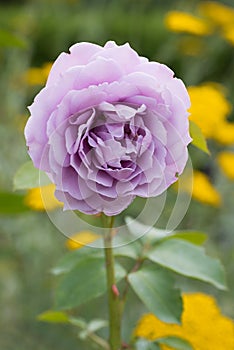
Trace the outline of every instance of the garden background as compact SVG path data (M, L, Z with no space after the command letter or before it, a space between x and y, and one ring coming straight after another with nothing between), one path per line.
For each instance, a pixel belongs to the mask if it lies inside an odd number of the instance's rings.
M37 315L53 306L53 294L57 279L49 272L56 263L68 250L66 243L67 239L56 229L38 203L39 199L29 199L27 192L13 192L13 177L19 166L28 160L23 131L28 115L26 106L30 105L35 95L42 87L45 82L51 63L62 51L67 51L72 44L82 41L94 42L102 45L108 40L114 40L119 44L127 42L141 55L166 64L175 71L176 75L184 80L186 85L199 87L203 84L213 87L218 94L214 101L210 90L190 91L194 108L192 115L195 121L197 111L195 104L203 106L204 116L201 127L208 140L210 156L190 145L190 152L196 174L192 201L188 211L180 225L184 229L194 229L208 233L207 250L210 255L220 258L226 269L229 290L222 293L200 282L184 282L184 291L191 291L197 288L216 297L224 314L234 318L234 227L233 209L234 205L234 123L233 107L234 103L234 10L232 0L215 2L231 6L224 12L215 10L209 15L203 6L208 1L106 0L81 1L69 0L35 0L33 1L0 1L0 77L1 112L0 135L1 144L0 161L0 286L1 309L0 316L0 347L5 350L28 350L78 348L86 349L85 345L76 338L76 330L65 325L50 325L37 321ZM128 335L136 322L135 314L139 315L145 310L139 304L136 297L131 296L131 308L125 321L124 332ZM91 318L104 312L106 301L104 297L78 309L79 314ZM169 16L170 12L175 10L192 14L200 19L179 17L179 13L174 13L174 17ZM214 126L212 121L218 109L223 116L222 120L217 119ZM175 189L170 189L169 196L175 196Z

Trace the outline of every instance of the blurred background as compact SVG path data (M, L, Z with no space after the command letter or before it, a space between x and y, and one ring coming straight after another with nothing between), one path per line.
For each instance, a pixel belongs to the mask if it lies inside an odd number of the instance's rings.
M233 215L234 201L234 118L233 110L234 98L234 9L232 0L221 1L117 0L54 0L12 1L0 1L0 85L1 105L0 140L1 144L0 159L0 296L1 303L0 322L0 348L5 350L58 349L86 349L85 345L78 343L75 330L63 325L47 325L36 320L37 315L52 307L54 289L56 282L50 271L57 261L67 250L65 237L52 225L37 198L31 198L27 192L13 192L13 177L18 167L28 160L23 132L26 121L29 115L26 106L30 105L34 97L44 84L52 63L62 51L67 51L72 44L82 41L88 41L102 45L108 40L113 40L120 44L127 42L141 55L168 65L188 86L192 102L191 117L200 127L207 138L211 157L190 145L190 152L195 171L192 203L179 228L200 230L208 234L207 249L210 255L221 259L226 269L229 288L228 292L219 292L200 283L191 283L181 280L185 290L194 290L198 287L205 292L213 294L217 299L224 314L234 318L234 219ZM78 310L79 314L89 317L100 315L105 299L99 301ZM129 314L133 326L136 321L134 314L140 314L141 310L137 301L131 300L134 306ZM169 196L175 196L175 190L171 188Z

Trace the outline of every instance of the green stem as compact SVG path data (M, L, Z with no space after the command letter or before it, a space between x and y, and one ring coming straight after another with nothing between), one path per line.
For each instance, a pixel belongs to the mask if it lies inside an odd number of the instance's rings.
M90 333L88 336L88 338L102 349L105 350L109 350L109 346L107 342L96 334L94 333Z
M87 338L93 343L103 350L110 350L109 344L102 338L95 333L93 332L89 332L88 330L87 334ZM74 318L73 317L69 317L69 323L76 327L80 328L81 330L86 332L87 330L87 325L83 320Z
M112 244L112 238L114 218L112 216L111 218L105 217L106 225L104 226L109 228L108 232L104 234L105 252L106 265L107 277L107 290L108 294L109 314L109 336L110 350L121 350L121 331L120 322L120 303L119 298L116 287L115 272L114 258Z

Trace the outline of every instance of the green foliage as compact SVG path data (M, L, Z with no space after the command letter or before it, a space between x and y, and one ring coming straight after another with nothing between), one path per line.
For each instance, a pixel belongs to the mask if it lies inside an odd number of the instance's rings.
M76 317L69 317L69 322L74 326L80 328L84 330L87 328L87 323L84 319Z
M155 266L143 266L139 271L131 273L128 277L129 282L134 291L146 306L150 312L154 313L158 318L165 322L170 323L180 323L180 319L182 311L182 300L179 291L174 288L174 280L170 273L163 269L159 268L155 268Z
M69 318L67 314L61 311L57 311L49 310L38 315L37 318L40 321L51 323L67 323L69 322Z
M137 350L159 350L161 349L160 345L166 345L170 347L170 349L177 350L191 350L195 349L190 345L190 343L184 339L181 338L176 336L170 336L166 337L160 338L154 341L149 341L145 339L141 338L136 341L135 348Z
M181 337L171 336L167 336L169 337L165 337L158 339L157 339L156 343L169 346L170 347L175 350L192 350L194 349L189 342L184 339L180 338Z
M166 230L157 229L151 226L145 225L132 218L128 216L125 219L126 224L129 230L133 236L137 238L139 237L143 240L147 240L148 239L154 241L156 241L166 237L170 235L169 234Z
M17 194L9 192L0 192L0 214L16 214L25 212L29 210L29 208L25 205L24 200L24 196Z
M143 225L135 221L134 228L139 235L140 230L149 232L139 240L130 244L115 249L115 258L126 258L135 261L138 270L130 269L127 280L132 288L148 309L164 322L173 323L179 323L182 310L182 303L179 290L174 288L174 280L172 274L174 272L181 274L190 278L195 278L212 284L218 288L222 289L226 289L224 274L221 264L216 260L205 255L203 248L199 247L206 239L206 235L202 232L190 231L176 231L170 233ZM52 271L56 275L64 274L64 275L58 286L56 293L56 307L64 309L76 307L105 293L106 287L106 276L104 260L104 254L102 250L86 247L66 254ZM120 280L126 275L126 271L116 262L116 267L117 279ZM152 261L154 265L148 263Z
M60 282L56 290L55 298L55 302L56 308L63 309L68 309L79 306L91 300L100 296L106 292L106 271L105 262L103 257L94 257L90 256L85 259L81 260L72 270L68 272ZM126 275L126 271L124 269L120 264L115 264L116 274L116 280L118 281L122 279Z
M170 239L177 238L185 240L194 244L201 245L205 242L207 236L204 232L190 230L188 231L174 231L170 232L153 227L145 225L129 217L127 217L125 221L131 233L135 236L141 237L141 241L148 244L149 243L152 245L160 241ZM144 234L142 237L142 232Z
M131 242L127 244L123 241L123 245L114 249L114 256L118 258L119 257L124 257L136 260L140 257L142 250L142 245L140 241L137 241Z
M8 31L2 30L0 30L0 47L16 47L18 48L25 49L27 48L27 44L26 41L19 37L13 34Z
M101 319L94 319L88 323L87 328L89 332L95 332L103 328L109 327L108 326L108 321Z
M145 339L138 339L135 345L135 349L138 350L160 350L160 346L156 343L149 341L148 341Z
M42 186L47 185L51 182L48 177L44 172L40 171L34 167L32 161L29 161L25 163L17 170L13 180L13 184L14 190L22 190L34 188Z
M78 262L89 256L96 257L100 257L104 258L104 254L103 250L99 249L95 249L90 247L85 246L80 249L75 250L64 255L60 260L55 267L51 269L51 273L55 275L59 275L68 272L78 264ZM137 240L136 242L123 246L114 249L114 254L116 258L124 257L132 259L137 260L140 255L142 246Z
M224 270L221 264L218 260L206 256L203 249L194 245L183 240L177 239L171 239L159 243L151 250L146 253L146 257L152 261L177 273L188 277L198 279L212 284L216 287L220 289L225 290L226 286Z
M68 253L63 256L59 261L55 267L51 269L52 274L57 275L67 273L73 269L79 262L87 257L88 259L91 255L94 259L94 257L100 257L104 258L104 254L102 250L98 249L94 249L89 247L82 247L81 249L75 250Z
M200 128L197 124L190 120L189 125L190 134L193 140L192 143L195 146L199 149L206 153L210 155L210 152L207 146L207 143L205 138Z
M88 338L90 335L91 334L96 332L103 328L104 328L108 327L108 323L106 320L100 319L93 319L93 320L86 324L85 326L81 332L79 332L79 335L80 339L84 340Z
M38 320L43 322L59 324L70 324L75 327L79 329L78 336L82 341L86 340L90 338L104 349L107 349L107 344L104 339L100 338L100 337L94 333L100 330L100 329L108 327L108 321L101 319L94 319L88 322L81 318L70 316L66 312L49 310L44 312L37 316Z
M80 330L77 335L79 339L83 341L87 340L91 340L92 341L91 345L95 345L94 344L98 345L98 348L100 348L104 350L109 350L109 346L107 342L102 338L95 333L96 332L103 328L105 328L108 326L108 322L106 320L100 319L94 319L89 322L87 322L80 318L76 318L70 317L69 321L72 325L77 327L81 329Z
M206 241L207 237L207 236L205 233L197 231L175 231L173 235L172 233L169 237L165 237L165 241L167 239L176 238L184 240L196 245L201 245Z

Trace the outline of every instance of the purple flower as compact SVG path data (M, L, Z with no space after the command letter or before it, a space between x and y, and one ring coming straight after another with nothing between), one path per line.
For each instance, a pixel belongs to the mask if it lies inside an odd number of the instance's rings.
M188 157L187 146L191 140L188 129L188 109L190 105L188 93L182 81L173 77L174 73L166 66L139 56L128 44L119 46L112 42L107 42L104 47L89 43L81 43L71 46L69 54L63 53L57 58L50 72L46 86L36 97L29 109L31 114L25 129L25 135L30 156L35 166L47 172L56 186L55 196L64 203L64 209L77 210L89 214L103 212L107 215L116 215L125 209L136 196L145 197L158 196L177 180L177 175L183 171Z

